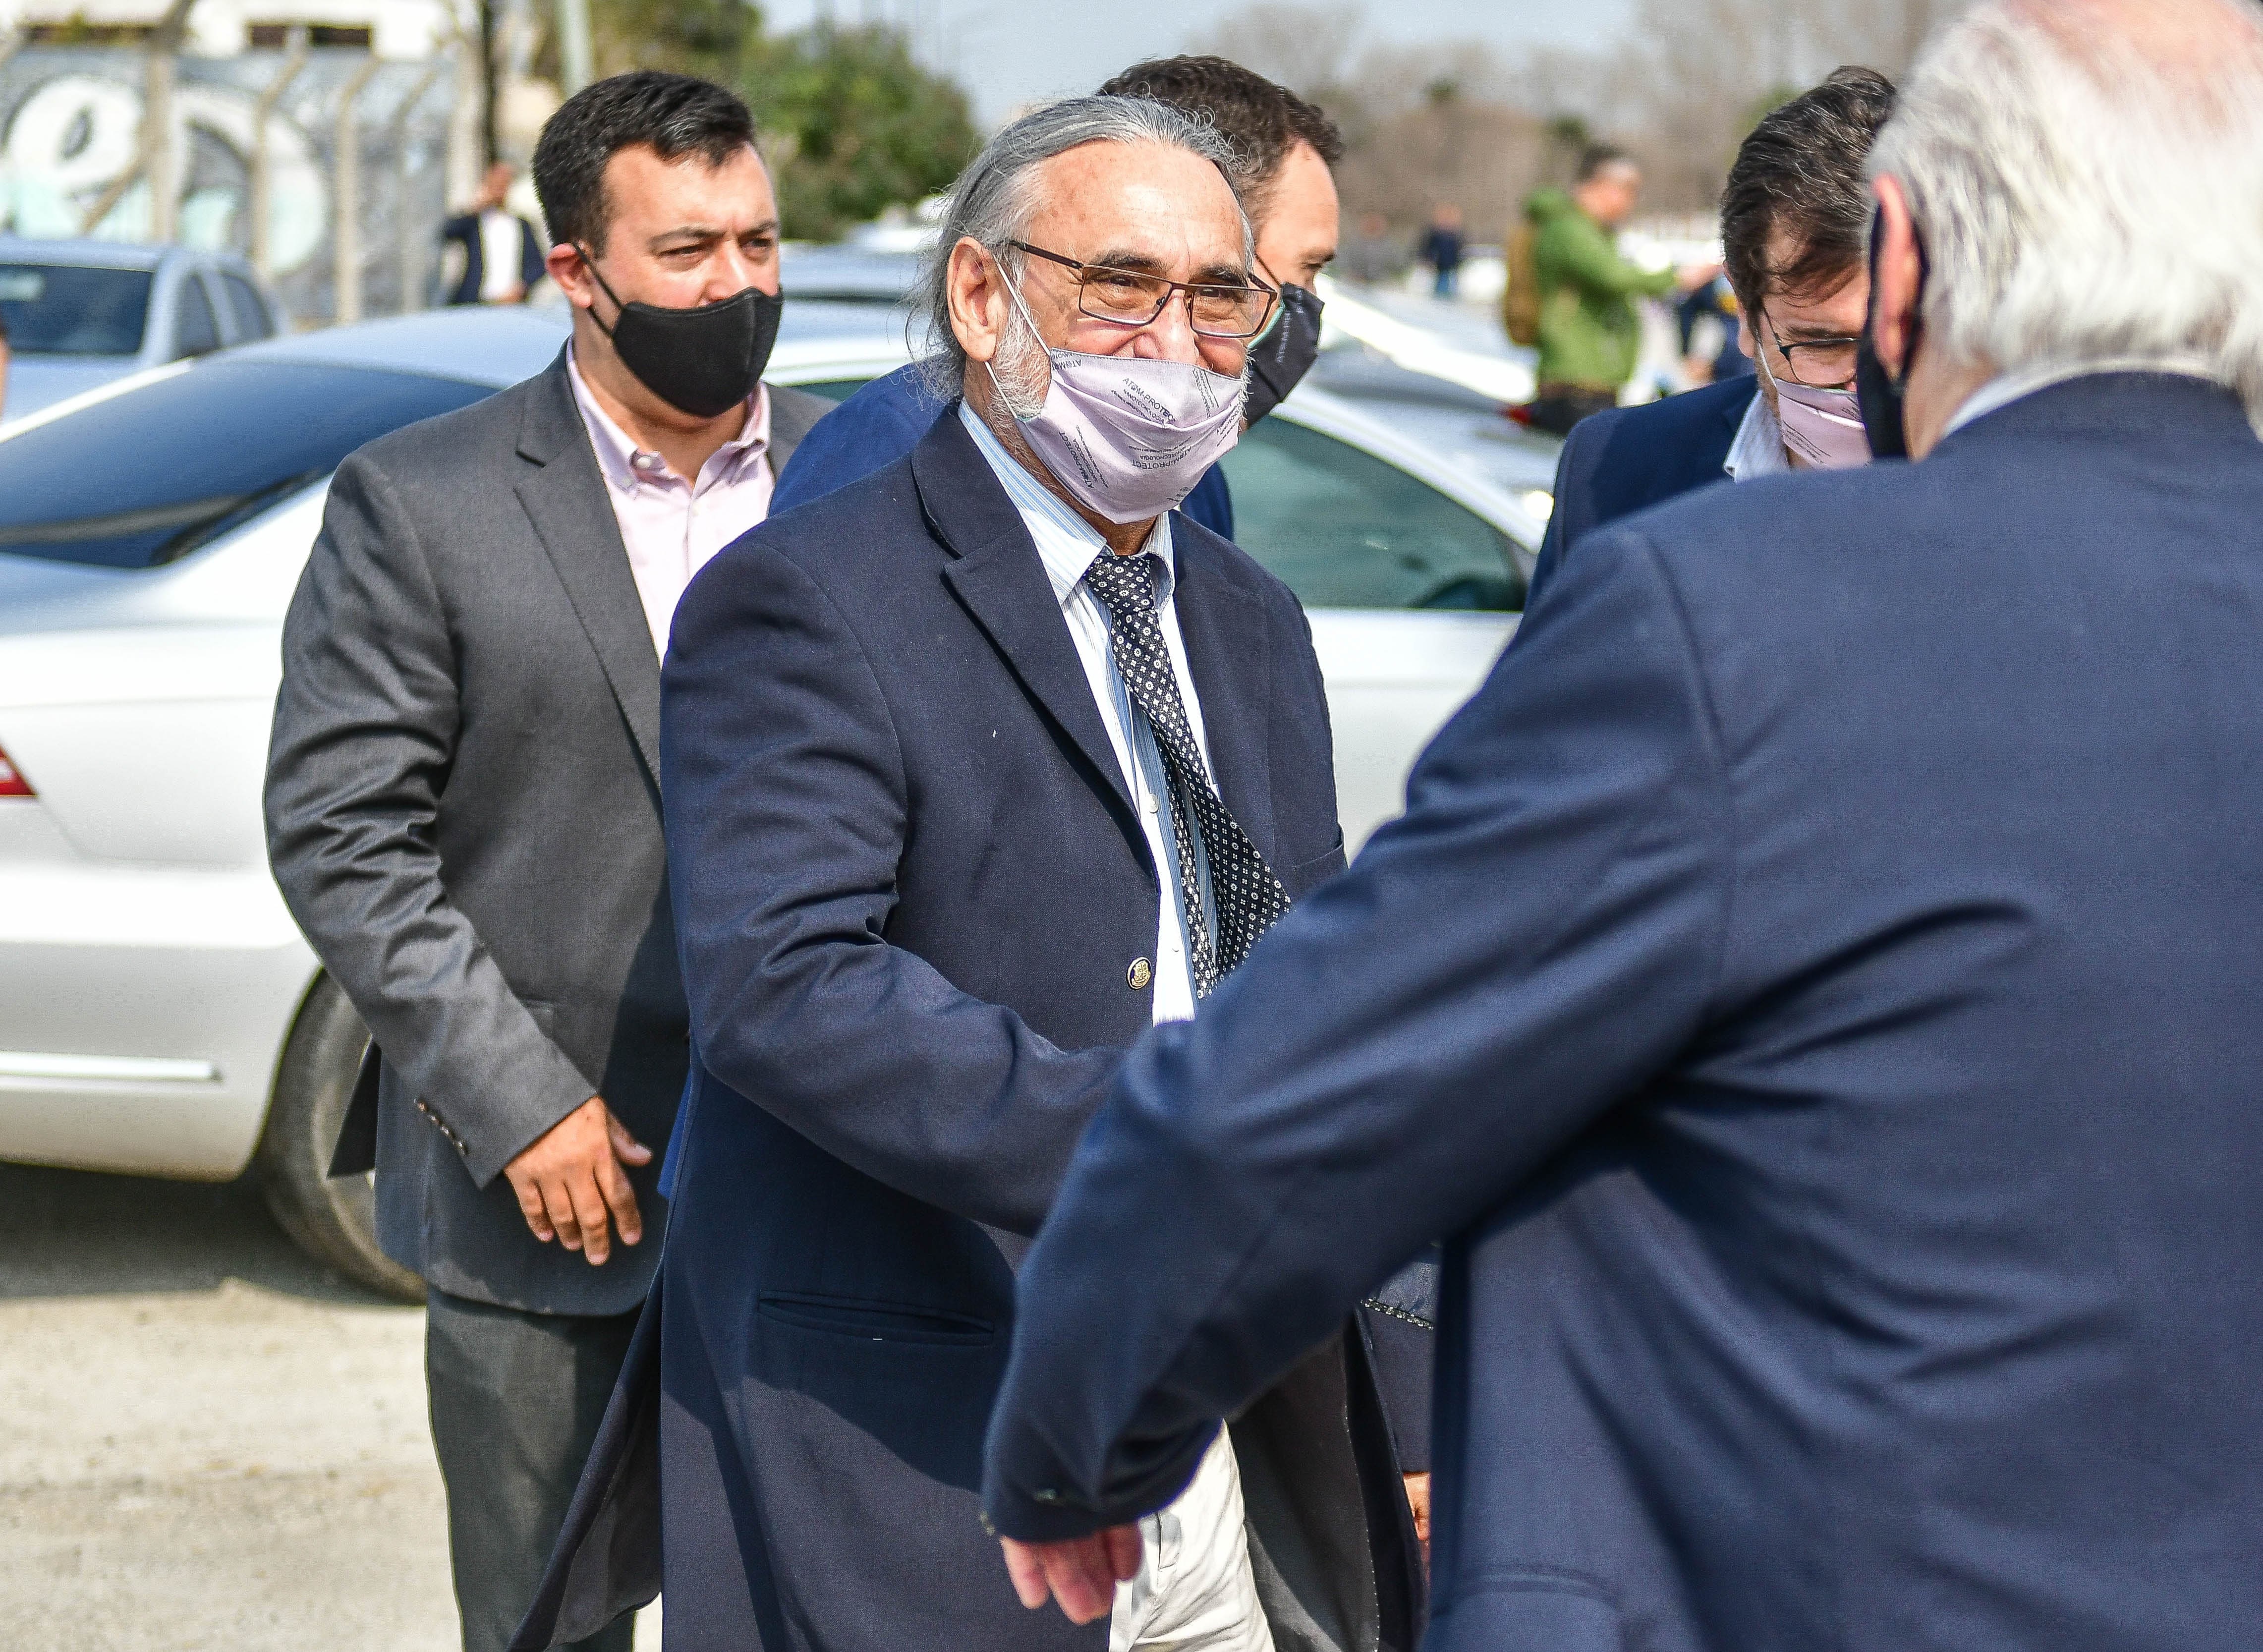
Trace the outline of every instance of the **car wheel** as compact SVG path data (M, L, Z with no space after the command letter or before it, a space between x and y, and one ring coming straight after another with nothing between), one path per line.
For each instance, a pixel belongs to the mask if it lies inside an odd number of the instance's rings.
M368 1032L342 990L325 975L317 980L299 1016L285 1050L266 1126L255 1160L267 1203L280 1226L300 1248L365 1286L400 1301L422 1301L425 1296L423 1280L384 1255L377 1243L372 1181L367 1174L330 1177L328 1169L369 1040Z

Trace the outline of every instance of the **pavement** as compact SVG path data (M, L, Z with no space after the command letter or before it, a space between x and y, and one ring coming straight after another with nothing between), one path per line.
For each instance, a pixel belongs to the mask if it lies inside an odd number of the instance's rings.
M421 1312L375 1298L300 1253L276 1227L249 1182L213 1186L0 1164L0 1643L28 1652L450 1652L458 1645L447 1565L444 1503L423 1408ZM639 1619L638 1652L658 1652L658 1608Z

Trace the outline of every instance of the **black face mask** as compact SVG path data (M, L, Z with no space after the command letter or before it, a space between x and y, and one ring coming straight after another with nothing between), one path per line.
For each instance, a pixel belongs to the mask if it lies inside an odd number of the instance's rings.
M1873 344L1878 320L1877 268L1884 218L1882 210L1874 221L1869 262L1871 289L1868 319L1857 353L1855 388L1859 409L1875 459L1908 458L1904 400L1908 373L1923 337L1922 306L1925 286L1929 278L1929 261L1921 237L1917 242L1920 266L1919 308L1909 320L1902 373L1898 377L1888 373Z
M1270 412L1288 395L1311 368L1319 354L1322 302L1312 291L1286 282L1280 288L1281 313L1275 325L1249 347L1250 376L1243 408L1247 421L1253 424Z
M712 419L752 395L768 362L779 327L784 299L751 287L718 303L685 309L620 301L587 253L577 247L586 268L619 311L608 334L621 361L637 379L668 403L695 417Z

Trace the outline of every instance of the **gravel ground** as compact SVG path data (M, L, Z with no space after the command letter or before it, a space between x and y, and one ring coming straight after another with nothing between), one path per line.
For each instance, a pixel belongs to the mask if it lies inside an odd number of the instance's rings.
M33 1652L449 1652L456 1644L441 1488L431 1454L422 1388L422 1311L383 1303L306 1258L278 1232L249 1185L199 1185L0 1165L0 1641ZM640 1621L639 1652L658 1652L657 1609Z

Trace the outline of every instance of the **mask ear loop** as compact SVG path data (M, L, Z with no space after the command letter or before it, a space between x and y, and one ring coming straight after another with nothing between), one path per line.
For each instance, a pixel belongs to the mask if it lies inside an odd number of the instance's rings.
M585 269L609 299L616 304L618 323L618 315L626 308L598 270L592 256L579 242L572 243ZM606 325L596 315L593 305L590 311L592 321L610 340L614 335L614 329Z
M1017 284L1008 279L1001 257L992 252L991 257L1011 301L1050 362L1056 352L1045 342L1019 292ZM1024 416L1015 409L1013 399L1004 388L995 372L994 357L982 364L992 382L1000 402L1018 424L1038 417L1038 412Z

